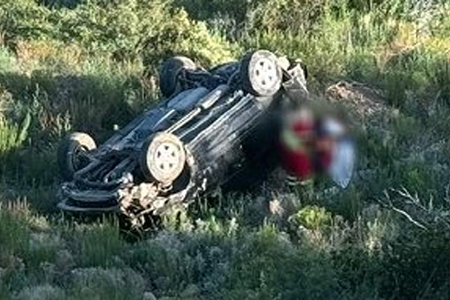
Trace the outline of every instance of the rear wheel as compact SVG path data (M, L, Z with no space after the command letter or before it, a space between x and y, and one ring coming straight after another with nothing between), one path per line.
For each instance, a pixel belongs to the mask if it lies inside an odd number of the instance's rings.
M77 132L69 135L64 138L60 143L58 150L58 164L60 171L62 177L66 180L72 180L75 173L79 170L88 165L90 161L86 154L92 150L96 149L96 144L93 138L85 133L81 133Z
M277 63L277 57L269 51L263 50L248 53L243 59L241 65L241 76L244 89L256 96L266 97L275 95L280 89L282 80L282 73L280 68Z
M176 57L169 58L163 65L161 69L159 74L160 84L160 89L162 93L165 97L169 97L176 92L177 88L177 78L180 71L184 69L189 70L193 70L197 69L196 64L190 59L186 57L182 56L174 56Z

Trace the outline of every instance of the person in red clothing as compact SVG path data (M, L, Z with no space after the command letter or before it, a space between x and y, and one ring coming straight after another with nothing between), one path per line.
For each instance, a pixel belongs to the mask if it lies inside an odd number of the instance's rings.
M284 123L281 135L280 148L280 157L282 165L288 174L303 181L312 177L314 173L312 146L314 142L315 128L315 123L316 121L311 111L306 108L294 113L288 114Z
M307 107L303 107L299 109L289 113L285 118L281 134L280 145L280 157L283 168L287 171L290 183L299 182L304 182L312 178L318 174L324 174L328 173L336 183L342 187L347 187L353 170L354 156L354 150L352 145L347 138L347 131L343 123L334 117L328 115L322 116L315 115L313 111Z

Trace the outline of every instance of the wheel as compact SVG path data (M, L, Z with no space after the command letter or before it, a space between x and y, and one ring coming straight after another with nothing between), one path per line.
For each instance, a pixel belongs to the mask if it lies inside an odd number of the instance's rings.
M282 73L277 63L277 57L271 52L264 50L257 51L246 54L241 63L241 77L244 89L256 96L266 97L267 96L272 96L278 92L281 86L282 78Z
M184 168L186 160L186 155L183 143L175 135L168 133L160 133L148 140L144 145L141 155L140 165L143 172L146 177L151 180L153 179L159 182L164 186L168 186L180 176Z
M160 84L160 89L162 93L165 97L169 97L176 91L177 85L177 77L180 71L184 69L193 70L197 69L196 64L190 59L186 57L182 56L176 56L169 59L163 64L159 74Z
M60 143L58 150L58 155L57 159L61 175L65 180L72 180L75 173L79 170L86 166L89 162L89 160L84 154L96 149L96 144L92 137L85 133L80 133L76 132L78 133L73 133L65 137Z

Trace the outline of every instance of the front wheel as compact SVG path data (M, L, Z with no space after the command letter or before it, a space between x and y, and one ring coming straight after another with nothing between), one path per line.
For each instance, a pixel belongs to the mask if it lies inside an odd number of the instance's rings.
M66 180L72 180L75 173L83 168L89 164L89 159L86 154L91 151L96 149L96 143L92 137L85 133L76 132L69 135L64 138L60 143L58 150L58 164L60 171L62 177Z
M184 169L186 162L186 154L183 143L181 142L179 138L172 134L166 133L160 133L149 139L144 145L141 155L140 162L141 168L145 176L150 180L155 180L165 186L171 185L181 174Z

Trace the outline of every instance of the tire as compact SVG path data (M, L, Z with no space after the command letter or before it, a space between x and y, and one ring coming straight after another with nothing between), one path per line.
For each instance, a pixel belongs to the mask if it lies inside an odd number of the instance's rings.
M193 70L197 69L196 64L190 59L186 57L182 56L176 56L171 58L170 58L163 64L159 73L160 84L160 89L164 97L169 97L176 91L177 85L177 77L180 71L184 69Z
M281 87L282 79L282 72L277 63L277 57L272 53L266 50L260 50L258 51L250 52L245 55L241 63L241 77L244 90L258 97L266 97L275 95Z
M145 143L141 153L140 164L144 176L149 180L156 180L164 186L171 185L181 174L184 169L186 162L186 155L183 143L175 135L167 133L160 133L153 137L152 137Z
M80 153L86 153L96 149L96 144L92 137L85 133L76 132L69 135L64 138L60 143L58 148L57 159L60 172L61 175L64 179L69 181L73 179L74 174L79 170L86 166L90 162L85 159L87 158L80 157Z

